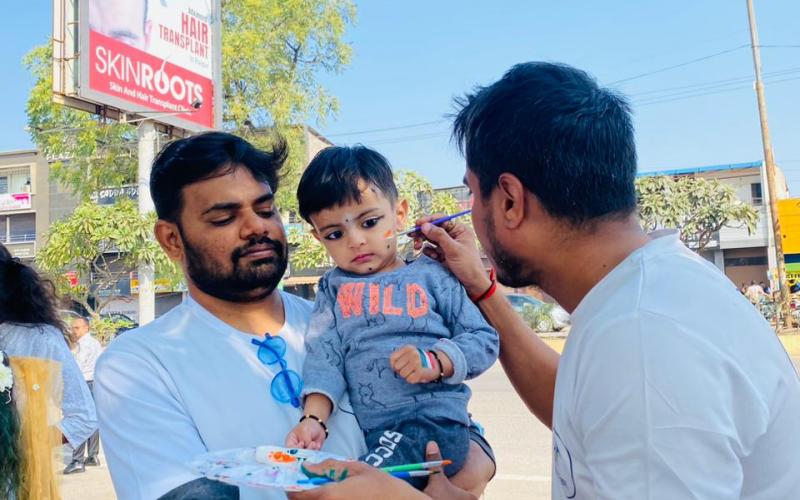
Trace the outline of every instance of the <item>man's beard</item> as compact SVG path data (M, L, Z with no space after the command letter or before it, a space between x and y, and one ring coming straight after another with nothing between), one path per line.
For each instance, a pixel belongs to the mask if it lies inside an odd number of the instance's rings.
M513 288L520 288L530 286L539 286L539 279L540 273L531 265L525 262L520 258L512 254L501 245L496 237L494 224L490 214L487 214L484 224L486 231L489 244L485 248L495 266L495 269L498 281L505 286Z
M226 274L223 270L223 266L209 259L207 254L190 243L186 238L184 232L180 231L184 246L187 263L187 275L201 291L216 298L230 302L244 303L260 301L270 295L277 286L283 276L287 266L287 253L284 245L265 236L251 239L246 245L236 248L231 254L232 271ZM242 255L255 245L269 245L274 252L274 256L243 263L246 267L240 266Z

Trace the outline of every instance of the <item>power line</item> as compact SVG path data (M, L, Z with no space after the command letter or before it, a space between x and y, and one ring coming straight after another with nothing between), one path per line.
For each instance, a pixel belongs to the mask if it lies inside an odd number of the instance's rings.
M608 83L607 85L611 86L660 73L699 62L733 52L737 51L750 46L749 44L744 44L739 46L705 56L680 63L633 76Z
M752 85L742 85L731 88L718 90L705 91L693 93L685 93L681 95L669 96L662 96L634 103L639 107L676 101L696 97L719 94L744 89L752 88ZM800 80L800 77L793 77L791 78L787 78L769 81L770 84L776 84L791 81Z
M371 145L394 144L394 143L409 142L421 140L424 140L442 137L449 135L449 132L435 132L437 133L420 134L420 135L400 137L394 138L384 139L368 143Z
M360 135L381 132L413 128L443 123L448 121L444 119L439 119L439 120L415 123L405 125L382 128L374 129L370 129L340 133L326 134L326 137L339 137L351 135Z
M724 79L684 85L627 94L630 97L637 97L650 94L655 94L677 90L705 87L714 87L721 84L750 81L754 80L752 75L743 75L736 77L732 77ZM763 74L766 76L777 76L799 72L800 72L800 66Z

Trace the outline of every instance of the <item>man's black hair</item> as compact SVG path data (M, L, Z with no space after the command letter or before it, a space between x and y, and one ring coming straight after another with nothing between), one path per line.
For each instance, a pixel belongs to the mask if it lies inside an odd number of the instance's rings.
M150 179L150 188L158 218L179 223L179 217L183 204L182 188L200 181L227 174L237 168L245 168L259 181L268 183L274 193L278 187L278 173L287 156L287 145L281 137L275 140L271 152L261 151L245 140L232 134L221 132L209 132L170 142L160 151L153 164Z
M297 193L300 216L310 223L310 216L328 208L351 202L360 203L362 194L359 188L359 181L374 185L393 202L397 200L398 194L390 165L387 159L377 152L362 145L348 147L344 146L329 147L319 152L304 171L299 183Z
M465 157L468 167L478 178L482 196L487 198L496 186L500 175L507 172L514 175L538 198L549 213L577 225L608 215L628 215L637 208L634 184L637 161L630 107L623 97L610 90L600 87L587 73L566 65L540 62L516 64L499 81L456 100L458 108L453 125L453 136Z

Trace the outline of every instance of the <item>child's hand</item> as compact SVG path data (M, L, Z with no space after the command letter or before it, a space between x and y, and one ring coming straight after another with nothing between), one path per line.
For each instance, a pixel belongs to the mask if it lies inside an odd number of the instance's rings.
M428 355L428 351L423 351L412 345L407 345L400 348L393 353L390 358L390 362L392 369L409 383L414 384L431 382L439 379L441 373L438 363ZM440 357L444 354L437 353Z
M320 423L310 418L306 418L301 422L297 424L287 436L285 446L289 448L300 448L312 450L320 450L326 438L325 431Z

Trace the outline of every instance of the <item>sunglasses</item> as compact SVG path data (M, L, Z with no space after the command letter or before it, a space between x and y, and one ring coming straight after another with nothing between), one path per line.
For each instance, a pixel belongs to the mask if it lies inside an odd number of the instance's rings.
M251 339L251 343L258 346L257 357L265 365L279 364L281 369L273 378L270 385L271 393L274 399L282 403L289 403L297 409L301 406L300 398L303 385L302 379L296 371L288 369L288 365L284 357L288 346L283 338L266 333L264 340Z

